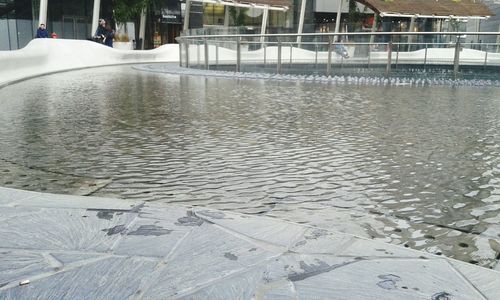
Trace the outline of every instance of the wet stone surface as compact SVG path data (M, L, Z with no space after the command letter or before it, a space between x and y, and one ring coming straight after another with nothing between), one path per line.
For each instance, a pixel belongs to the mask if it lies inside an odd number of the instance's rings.
M340 85L306 82L212 78L143 72L129 67L111 67L57 74L25 81L0 89L0 186L83 195L110 196L128 199L186 204L254 214L260 214L379 239L497 269L500 236L499 139L500 91L498 87L420 87L406 86ZM186 216L180 216L185 224L204 226Z
M314 228L261 216L255 216L198 208L190 209L169 204L86 197L63 196L0 188L0 299L260 299L459 299L498 299L500 272L400 247L329 230ZM187 226L177 221L187 217L204 221L196 225ZM106 209L112 218L100 218L97 213ZM104 203L106 207L95 208L96 203Z

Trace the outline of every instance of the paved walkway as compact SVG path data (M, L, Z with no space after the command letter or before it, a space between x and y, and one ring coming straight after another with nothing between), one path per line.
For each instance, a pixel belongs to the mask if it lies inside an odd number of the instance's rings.
M199 208L192 209L148 202L36 193L4 188L0 188L0 293L0 299L277 299L500 299L500 273L472 265L400 247L349 235L272 219Z

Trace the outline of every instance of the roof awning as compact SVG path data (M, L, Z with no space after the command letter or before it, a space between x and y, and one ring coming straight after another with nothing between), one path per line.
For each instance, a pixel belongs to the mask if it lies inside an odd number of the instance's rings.
M292 0L193 0L191 1L198 2L216 4L239 7L256 8L262 9L267 8L270 10L278 10L285 11L289 9L292 5Z
M495 14L485 5L479 0L355 0L358 2L364 4L382 17L408 17L429 18L452 19L486 19Z

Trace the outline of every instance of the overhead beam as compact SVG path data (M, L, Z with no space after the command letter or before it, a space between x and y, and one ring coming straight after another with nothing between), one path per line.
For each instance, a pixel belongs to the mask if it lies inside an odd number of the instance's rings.
M382 17L401 17L410 18L414 17L419 18L443 19L488 19L491 17L489 16L462 16L446 15L448 16L442 15L428 15L410 14L390 13L385 13L384 12L380 13L381 18Z

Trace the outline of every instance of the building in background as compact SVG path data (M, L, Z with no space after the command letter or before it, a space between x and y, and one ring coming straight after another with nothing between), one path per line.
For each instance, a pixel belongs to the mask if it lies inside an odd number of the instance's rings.
M39 25L40 0L0 0L0 50L18 49L24 47L28 42L32 40ZM91 37L91 22L93 7L93 0L49 0L46 24L49 33L55 32L59 38L72 39L86 39ZM102 17L111 18L111 0L102 0Z
M189 29L198 33L240 32L259 33L263 30L267 33L328 32L363 31L495 31L499 30L500 0L407 0L206 0L157 0L143 15L143 31L140 30L140 17L126 22L127 26L119 26L120 36L126 34L129 40L141 45L144 40L144 48L151 48L167 43L173 43L183 30ZM0 0L0 50L18 49L23 47L33 38L39 23L41 2L47 3L46 25L49 32L56 32L62 39L87 39L91 37L96 18L93 14L94 3L100 3L99 18L113 20L113 4L116 0ZM483 20L494 13L483 11L486 6L498 15ZM187 6L189 6L188 24L185 24ZM483 42L496 42L485 38Z
M500 32L500 0L484 0L484 4L488 6L495 15L486 20L480 22L477 26L480 31L496 32ZM489 43L493 43L500 44L500 36L495 37L492 36L488 37L483 37L482 42ZM499 45L495 45L496 48L499 49Z

